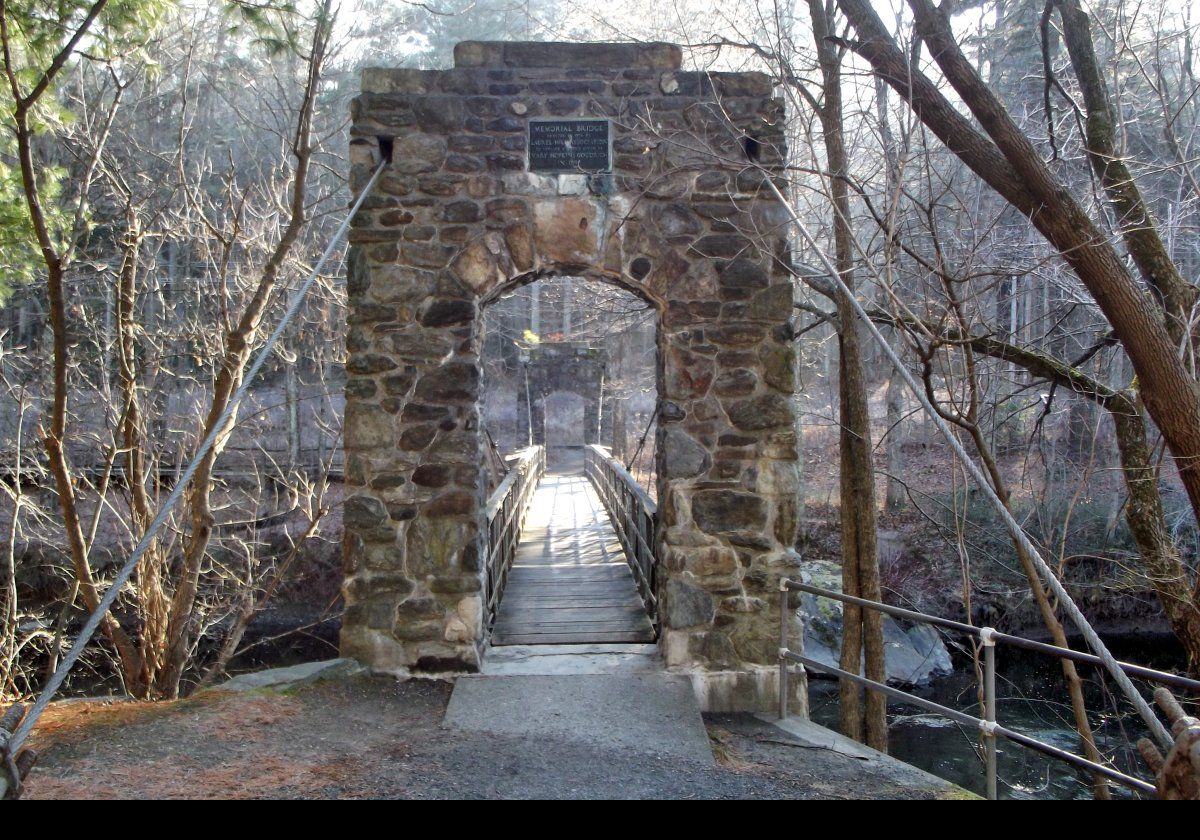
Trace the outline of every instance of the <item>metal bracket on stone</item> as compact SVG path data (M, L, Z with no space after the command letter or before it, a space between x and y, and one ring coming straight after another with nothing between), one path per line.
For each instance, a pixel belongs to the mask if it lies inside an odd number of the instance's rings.
M604 195L610 195L615 193L615 182L612 173L598 173L587 176L587 186L590 193L597 196Z
M377 140L379 151L381 161L391 162L393 158L394 146L394 142L395 138L391 136L377 136Z

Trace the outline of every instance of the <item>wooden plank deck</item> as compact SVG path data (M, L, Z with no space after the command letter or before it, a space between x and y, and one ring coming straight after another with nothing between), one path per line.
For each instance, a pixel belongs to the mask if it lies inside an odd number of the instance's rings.
M537 486L491 636L493 645L630 643L654 641L654 632L617 535L599 498L585 476L547 474Z

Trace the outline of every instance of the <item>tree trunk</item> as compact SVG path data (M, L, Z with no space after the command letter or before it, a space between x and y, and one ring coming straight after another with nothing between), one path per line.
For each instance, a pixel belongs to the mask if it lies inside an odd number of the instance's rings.
M903 435L904 419L904 383L898 372L893 371L889 378L886 395L887 415L887 428L886 453L887 465L886 506L889 511L894 512L902 510L907 503L907 491L902 478L904 468Z
M98 607L101 597L90 565L79 513L74 480L65 447L70 371L70 345L65 282L65 262L53 241L42 205L37 182L28 109L18 106L13 117L24 195L46 268L47 295L52 338L52 363L53 395L48 427L43 427L43 444L58 494L68 550L85 607L93 613ZM117 651L127 690L137 695L140 660L134 643L110 613L101 622L102 630Z
M301 451L301 437L299 387L295 361L287 364L285 372L285 405L287 428L288 458L288 466L291 471L298 468Z
M135 210L127 206L126 218L127 228L123 244L123 254L117 286L118 378L123 402L121 436L126 462L126 479L131 505L131 525L135 537L140 538L148 528L154 516L151 500L147 490L146 445L138 389L137 337L138 323L136 314L138 263L143 234ZM144 553L137 570L137 602L141 624L139 643L141 667L138 683L152 697L158 672L162 668L166 634L168 600L164 587L165 568L156 543Z
M862 349L854 306L842 295L836 295L839 357L840 477L840 509L844 593L875 601L882 599L878 567L874 478L869 410ZM832 208L836 267L844 283L853 292L855 284L848 181L848 157L845 148L841 88L840 57L828 37L832 32L833 8L823 6L821 0L808 0L822 77L822 103L819 111L829 173L828 185ZM841 668L859 674L864 655L866 677L881 682L886 682L881 612L844 605ZM860 688L845 679L840 684L842 732L884 752L887 748L886 696L872 691L866 693L865 714L860 709Z
M1014 541L1013 546L1046 628L1056 646L1068 650L1070 646L1064 630L1031 556L1027 553L1021 544ZM1083 743L1084 754L1090 761L1100 764L1105 762L1097 747L1088 714L1081 680L1073 661L1062 659L1060 663L1071 703L1077 730ZM994 490L1006 508L1011 509L1009 492L987 443L977 425L972 424L969 430L983 461ZM1096 799L1110 799L1109 785L1102 776L1096 775L1093 779L1094 794Z
M1168 334L1177 347L1186 348L1190 343L1189 317L1197 298L1197 290L1185 280L1174 263L1158 231L1157 223L1145 202L1116 138L1116 119L1095 53L1088 17L1077 0L1055 0L1062 19L1064 39L1072 67L1079 82L1086 110L1085 137L1089 160L1107 195L1124 242L1142 277L1154 292L1165 315Z

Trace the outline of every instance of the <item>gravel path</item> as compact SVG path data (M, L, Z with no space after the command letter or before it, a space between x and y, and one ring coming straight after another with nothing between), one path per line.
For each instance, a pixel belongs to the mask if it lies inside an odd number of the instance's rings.
M160 704L67 702L52 708L36 738L42 756L26 788L28 798L827 798L944 798L956 794L951 786L914 786L912 774L828 750L800 746L775 727L746 715L706 716L715 765L575 741L562 735L512 736L442 729L441 722L452 688L447 683L358 677L310 685L287 692L206 692L190 700Z

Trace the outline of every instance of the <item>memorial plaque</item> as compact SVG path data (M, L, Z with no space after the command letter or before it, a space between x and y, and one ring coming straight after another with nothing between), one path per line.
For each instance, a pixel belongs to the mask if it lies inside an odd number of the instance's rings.
M528 123L528 167L530 172L550 174L569 173L598 173L611 171L611 134L610 121L606 119L534 119Z

